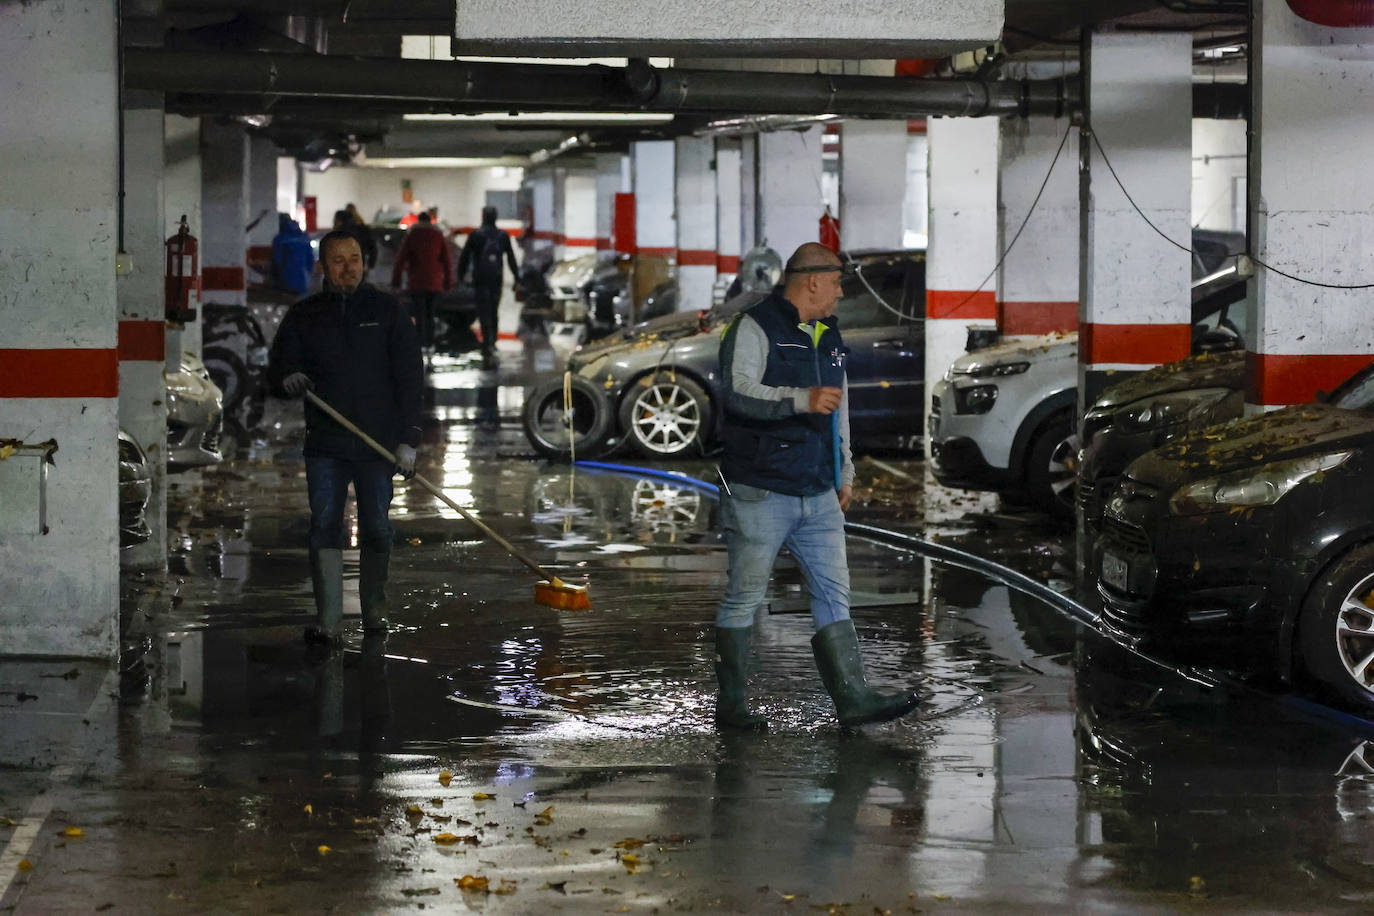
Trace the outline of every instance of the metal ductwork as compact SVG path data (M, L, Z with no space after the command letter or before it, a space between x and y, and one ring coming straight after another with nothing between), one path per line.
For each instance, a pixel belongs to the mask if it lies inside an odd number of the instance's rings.
M824 114L896 118L926 116L1062 115L1079 105L1076 80L996 81L662 69L637 61L626 68L337 57L313 55L230 52L212 53L130 48L125 51L125 85L129 88L210 95L304 96L315 98L384 99L456 103L492 111L573 110L815 115Z

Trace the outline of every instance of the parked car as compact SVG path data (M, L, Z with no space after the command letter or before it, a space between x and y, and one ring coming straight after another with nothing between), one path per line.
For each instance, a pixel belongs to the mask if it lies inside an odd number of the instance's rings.
M1130 463L1105 507L1097 583L1109 623L1167 651L1217 667L1275 674L1296 681L1308 675L1336 696L1371 711L1374 705L1374 498L1374 376L1374 365L1356 374L1325 400L1207 427L1170 442Z
M719 369L719 337L729 319L767 294L750 290L709 311L675 313L627 327L577 352L569 359L571 412L564 412L563 380L557 377L535 385L527 395L523 415L525 432L541 455L566 456L572 443L580 455L591 455L614 437L625 438L636 451L651 458L701 454L712 446L718 426L722 384ZM924 254L918 250L852 253L863 275L846 275L836 313L848 347L851 427L855 448L912 447L919 444L924 364ZM869 286L892 308L884 307Z
M1036 507L1057 518L1070 519L1074 511L1076 472L1081 445L1077 412L1078 336L1074 331L1001 342L963 355L952 363L934 389L929 422L933 474L945 486L1023 494ZM1218 349L1222 342L1204 332L1219 327L1221 310L1244 295L1245 285L1233 266L1193 282L1194 348ZM1243 346L1239 333L1224 334L1231 347Z
M152 536L146 518L146 509L151 497L153 474L145 453L133 437L121 428L118 434L118 480L119 546L123 550L145 542Z
M243 305L206 303L202 308L203 324L203 342L201 358L210 378L221 394L224 425L228 433L239 441L248 441L259 426L264 415L267 392L266 375L269 353L267 338L262 326L249 307Z
M222 395L205 366L192 353L183 353L178 373L164 373L168 414L167 427L167 450L168 470L174 472L216 463L222 460L221 444L224 415Z

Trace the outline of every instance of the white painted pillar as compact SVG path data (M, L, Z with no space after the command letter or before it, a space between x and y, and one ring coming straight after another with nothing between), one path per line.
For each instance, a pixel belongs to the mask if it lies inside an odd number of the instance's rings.
M968 324L991 324L996 318L996 276L990 276L999 254L997 246L997 177L999 126L997 118L931 118L928 124L930 217L926 272L926 323L925 414L928 418L932 389L952 361L965 351Z
M1374 140L1374 28L1328 28L1298 18L1285 3L1263 3L1254 11L1257 53L1252 87L1253 141L1250 171L1251 245L1259 260L1295 277L1332 284L1355 285L1374 283L1374 262L1369 255L1374 231L1374 189L1369 180L1369 151ZM1257 266L1248 325L1249 373L1246 405L1254 410L1310 401L1318 390L1330 390L1374 358L1374 341L1370 334L1370 316L1374 311L1374 290L1327 289L1301 283Z
M1090 35L1085 81L1086 105L1096 144L1086 134L1081 140L1082 273L1080 277L1079 412L1122 374L1186 357L1190 350L1190 257L1192 44L1188 34L1111 33ZM1140 217L1106 166L1099 143L1121 183L1158 232Z
M738 272L741 253L741 152L739 139L719 137L716 141L715 157L717 250L716 268L719 280L728 284Z
M597 249L597 177L595 173L586 171L564 170L562 174L562 192L560 196L562 219L558 234L558 246L560 257L569 258L595 253Z
M530 190L533 224L530 236L530 254L551 248L555 245L557 233L555 214L555 177L552 169L546 168L528 173L527 180Z
M1080 209L1077 170L1078 131L1065 119L1039 118L1002 120L999 176L999 252L1006 252L999 274L998 327L1005 336L1078 331L1079 230ZM1048 180L1033 213L1030 209L1048 174Z
M740 138L741 161L740 182L740 247L742 253L746 253L759 244L758 226L759 222L758 199L758 135L746 135Z
M610 251L612 247L612 236L615 208L615 194L632 192L626 165L627 157L617 153L598 153L596 157L595 193L596 227L596 250L601 251Z
M907 161L907 178L904 209L904 225L903 246L913 248L924 248L928 245L929 229L929 147L925 121L921 120L918 127L908 126Z
M181 217L185 216L192 236L203 240L202 199L202 163L200 149L200 122L198 118L188 118L168 114L164 120L165 145L163 178L165 217L163 227L164 240L176 233ZM197 310L197 319L181 327L169 326L167 345L169 354L179 354L183 349L198 355L202 352L199 311L202 295L198 290L191 298L190 307Z
M118 96L114 4L0 3L0 84L6 88L0 154L6 176L0 183L0 285L5 301L0 317L0 436L37 444L52 439L59 449L46 473L46 531L39 529L38 511L16 508L37 500L36 459L12 457L0 463L0 605L0 652L114 658L118 647L118 380L116 277L117 219L116 181Z
M277 151L274 143L265 137L253 135L249 139L249 198L248 221L253 227L247 231L246 262L250 270L249 283L267 285L271 284L271 242L277 231L278 188Z
M906 183L907 129L906 121L854 120L841 125L839 221L841 245L846 250L901 248L903 240L903 207Z
M674 140L660 141L640 141L632 144L633 181L636 209L636 246L640 256L673 258L677 247L674 192L675 188Z
M801 244L818 240L819 221L825 210L822 187L822 127L814 126L803 131L782 131L758 135L758 196L760 240L776 251L785 262Z
M203 302L246 306L246 230L250 197L249 180L249 139L240 124L202 123L202 186L203 226L200 244Z
M561 167L553 167L552 172L552 216L554 255L556 259L562 259L566 257L563 241L565 237L564 230L565 204L565 183L568 169Z
M166 465L167 407L164 374L167 338L163 281L165 265L163 181L164 135L165 118L160 95L127 92L124 119L125 153L125 254L129 269L120 273L117 281L119 374L119 423L144 449L153 473L152 494L144 515L152 534L147 542L121 550L121 564L127 568L160 569L166 566Z
M714 169L715 140L709 137L680 137L675 140L677 251L679 297L678 310L691 311L710 308L717 271L716 223L717 219L716 186Z

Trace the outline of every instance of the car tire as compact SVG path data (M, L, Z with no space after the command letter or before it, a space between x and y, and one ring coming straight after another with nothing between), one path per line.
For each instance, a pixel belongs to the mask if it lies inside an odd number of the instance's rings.
M611 431L611 403L605 392L580 376L572 376L571 381L572 412L565 418L563 378L552 379L534 386L527 395L522 412L522 423L526 436L539 454L546 457L566 459L575 452L578 457L593 457L602 449Z
M1367 600L1374 591L1374 544L1366 544L1354 549L1332 564L1322 573L1304 601L1298 625L1301 654L1306 673L1340 698L1361 707L1366 713L1374 708L1374 665L1367 665L1363 671L1356 670L1374 651L1374 607Z
M659 372L637 380L629 386L621 402L619 413L620 428L638 453L649 458L703 454L712 418L712 406L708 395L696 382L679 372Z
M1059 521L1073 520L1076 485L1077 454L1079 449L1079 439L1072 412L1065 409L1053 415L1038 431L1027 453L1026 487L1027 495L1032 505Z

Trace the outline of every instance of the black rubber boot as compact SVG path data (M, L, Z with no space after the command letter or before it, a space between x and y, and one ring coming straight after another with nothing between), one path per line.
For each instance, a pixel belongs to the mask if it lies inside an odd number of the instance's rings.
M342 549L311 549L310 554L311 575L316 611L316 623L306 628L304 636L307 643L317 646L326 646L332 649L340 647L343 610L343 568Z
M359 591L364 633L378 635L388 632L389 622L386 616L388 605L385 590L388 574L390 552L371 549L365 546L360 549Z
M750 711L747 703L746 682L753 627L733 628L716 628L715 630L715 670L719 686L716 709L716 723L719 728L751 730L763 730L767 728L766 719Z
M855 629L851 619L844 619L827 625L816 632L810 641L822 680L835 705L840 725L851 726L894 719L914 710L920 699L917 693L883 694L870 687L866 681Z

